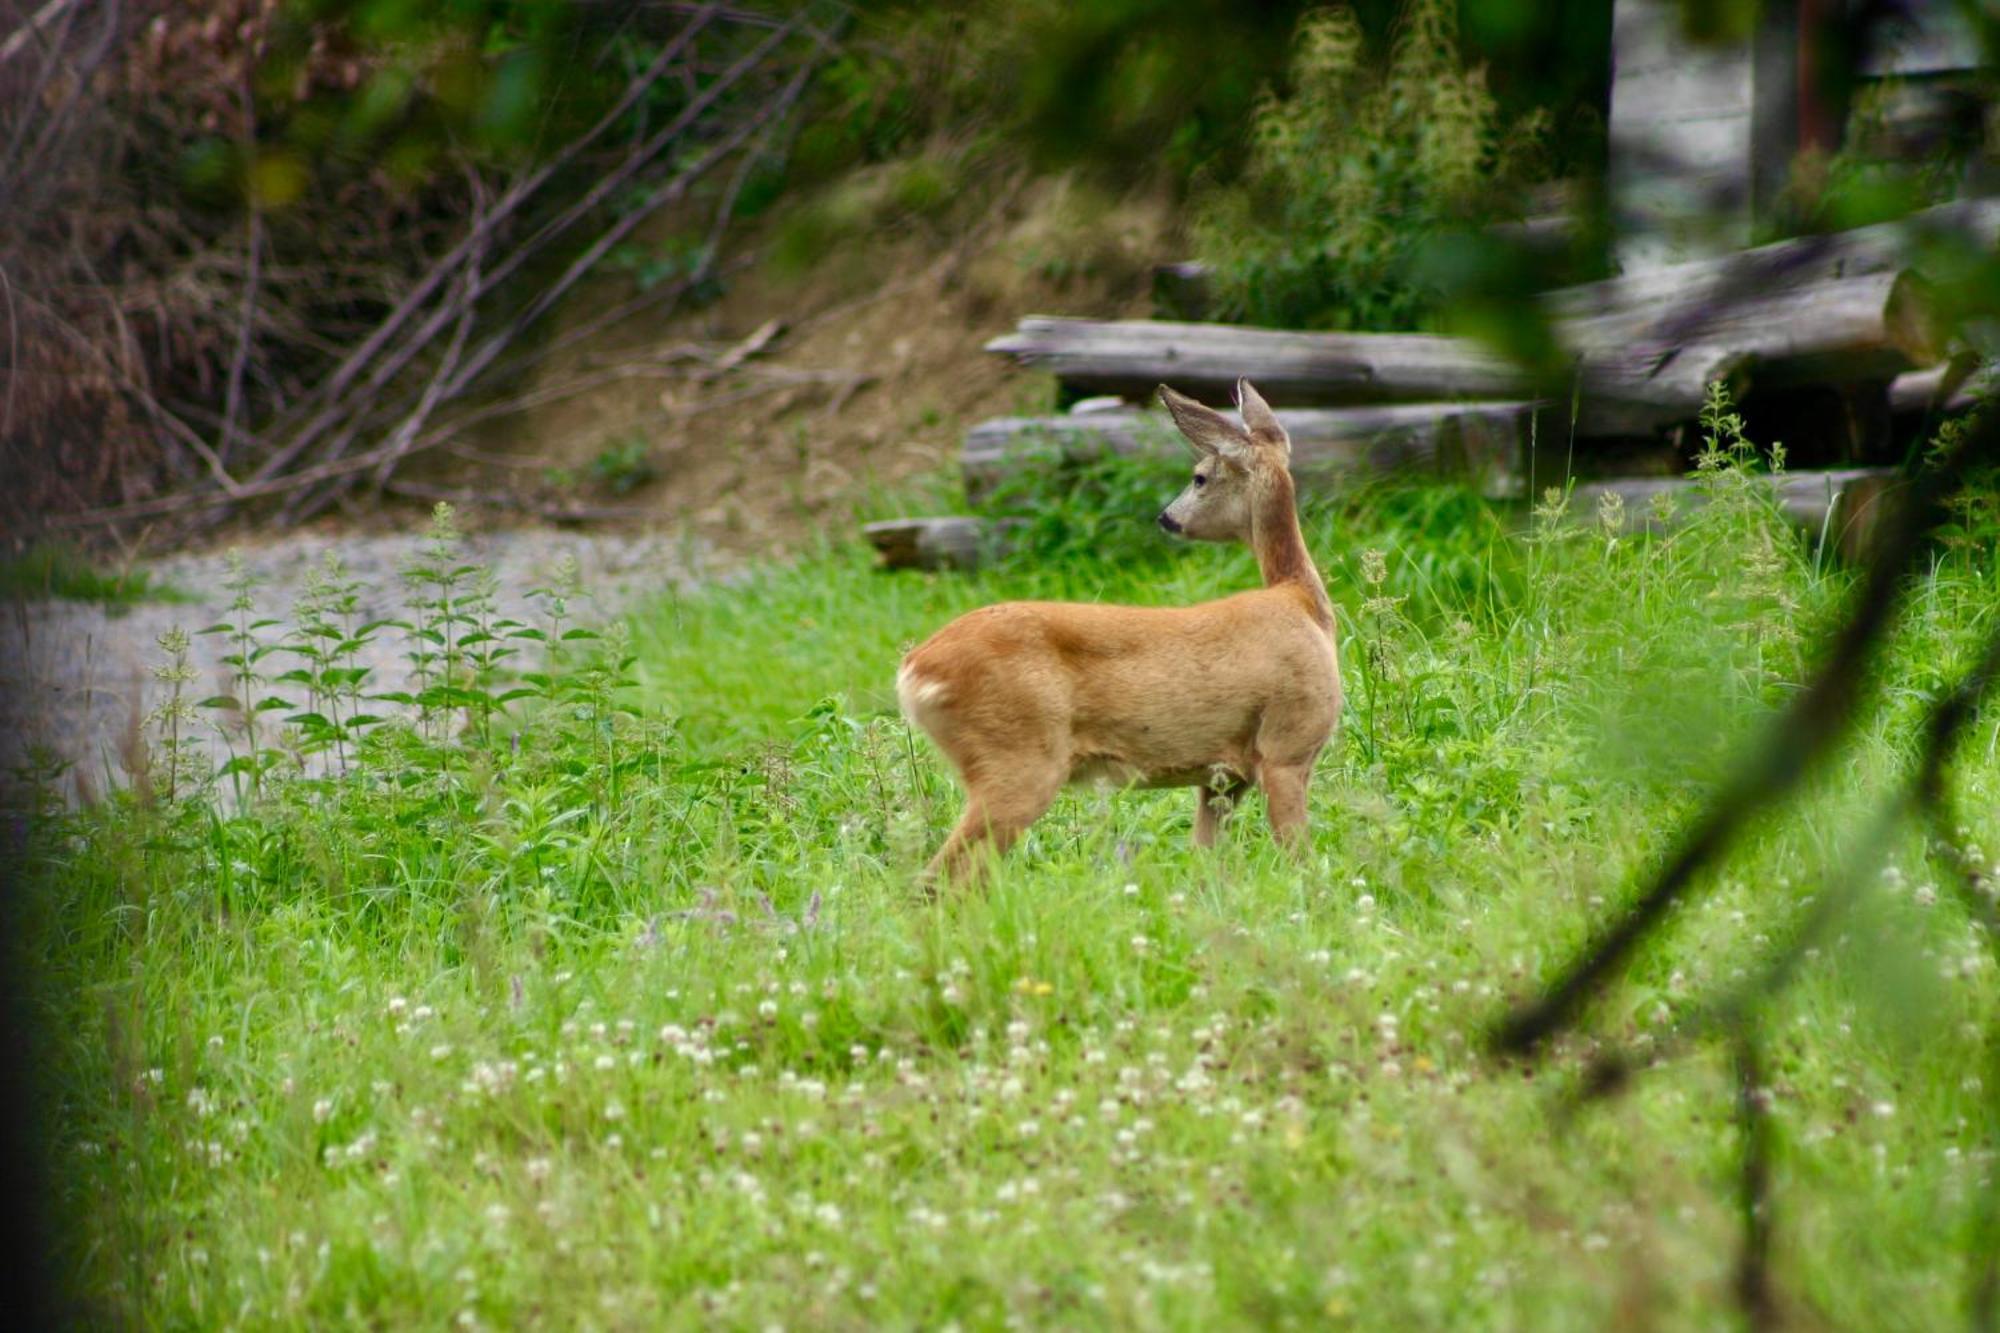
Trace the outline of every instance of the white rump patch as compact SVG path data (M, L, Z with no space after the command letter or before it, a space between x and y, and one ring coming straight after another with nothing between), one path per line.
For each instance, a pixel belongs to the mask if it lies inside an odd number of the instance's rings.
M914 725L924 726L920 713L943 702L948 689L943 683L918 677L909 665L905 664L899 669L896 685L900 706L906 718Z

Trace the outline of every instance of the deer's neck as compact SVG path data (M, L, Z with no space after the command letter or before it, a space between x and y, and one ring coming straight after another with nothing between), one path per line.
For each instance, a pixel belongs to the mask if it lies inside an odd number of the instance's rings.
M1333 621L1330 599L1303 539L1297 516L1295 488L1289 473L1281 469L1261 485L1253 500L1251 540L1266 587L1296 585L1309 595L1314 619L1330 631Z

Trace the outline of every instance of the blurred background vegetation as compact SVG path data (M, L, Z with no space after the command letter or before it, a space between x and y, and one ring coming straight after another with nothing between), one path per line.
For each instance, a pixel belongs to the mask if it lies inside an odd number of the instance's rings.
M1022 180L1060 180L1080 200L1037 251L1045 277L1101 271L1110 202L1145 195L1174 219L1143 262L1201 261L1199 301L1160 297L1157 312L1286 327L1483 333L1529 359L1554 353L1523 298L1613 270L1606 186L1611 0L1256 0L975 0L959 5L791 0L744 6L659 0L143 0L103 5L47 0L0 57L0 253L10 330L0 464L22 480L0 503L23 533L64 515L195 529L225 513L299 518L384 494L401 460L446 438L561 345L723 300L752 257L767 275L803 279L893 236L960 236ZM1854 35L1884 16L1872 9L1827 27L1814 78L1848 133L1789 164L1778 205L1760 210L1759 238L1857 225L1964 191L1986 160L1984 120L1960 114L1944 139L1914 140L1894 82L1853 83ZM1686 4L1676 11L1689 31L1737 41L1780 8ZM558 331L587 277L622 280L622 296ZM610 476L614 498L636 472L613 461L565 463L563 476Z
M298 501L286 473L352 465L353 440L412 437L529 354L569 264L630 276L640 310L715 299L729 281L717 253L762 226L774 267L804 273L833 250L888 227L977 213L1008 173L1066 174L1101 192L1163 191L1189 221L1185 247L1214 266L1218 317L1328 327L1425 327L1437 318L1438 270L1419 262L1438 236L1518 215L1530 182L1600 174L1609 53L1608 3L1376 0L1318 9L1290 1L1128 0L719 6L591 0L145 0L104 6L57 0L17 33L0 64L0 266L7 274L12 335L0 464L24 481L6 499L13 527L108 506L155 518L189 486L285 493L289 519L355 493L347 474ZM445 375L455 283L480 327L508 330L507 356ZM714 166L690 162L767 107L795 68L811 74L799 103ZM418 295L442 314L431 338L377 348ZM362 350L374 392L346 403L324 386ZM608 244L666 199L674 240ZM701 118L629 173L632 146L694 109ZM653 61L698 27L686 59L630 97Z

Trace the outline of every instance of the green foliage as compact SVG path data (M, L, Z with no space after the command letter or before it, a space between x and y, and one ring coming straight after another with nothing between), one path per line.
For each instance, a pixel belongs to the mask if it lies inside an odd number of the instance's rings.
M624 496L658 477L658 468L652 460L650 445L643 436L633 435L604 446L593 458L589 466L589 475L598 486L614 495Z
M41 541L19 554L0 559L0 597L15 599L56 599L101 603L114 612L142 601L174 602L187 600L183 591L157 582L144 570L106 571L71 545Z
M1030 559L962 576L881 576L849 545L647 606L599 639L577 621L574 569L554 570L530 624L507 625L480 607L481 574L440 512L400 627L428 679L314 775L279 764L236 804L202 774L78 811L37 810L18 877L50 1058L49 1160L68 1213L61 1267L87 1320L108 1324L765 1326L1142 1325L1599 1328L1644 1313L1674 1327L1729 1318L1733 1085L1705 1060L1663 1063L1614 1105L1554 1121L1570 1066L1531 1082L1476 1048L1499 1006L1595 930L1804 673L1804 651L1851 594L1852 574L1812 557L1745 477L1767 463L1718 401L1709 417L1708 503L1667 535L1631 535L1618 514L1568 516L1558 492L1523 535L1461 490L1374 488L1314 507L1305 528L1339 610L1349 711L1312 789L1313 840L1301 864L1275 853L1253 800L1212 854L1190 850L1191 793L1066 794L980 891L924 905L911 878L957 812L955 787L891 696L898 652L960 611L1013 596L1182 604L1251 585L1247 553L1159 537L1138 489L1096 466L1015 505L1069 501ZM1886 856L1851 938L1807 959L1771 1018L1781 1288L1858 1326L1953 1323L1978 1196L1979 1038L2000 984L1920 837L1855 846L1862 796L1910 762L1918 718L1990 623L1998 578L1991 549L1952 548L1917 578L1852 744L1788 820L1761 822L1594 1015L1604 1040L1664 1050L1703 996L1755 964L1808 912L1828 864ZM296 650L331 722L379 691L320 666L341 659L348 580L330 571L291 631L237 629ZM2000 846L2000 776L1990 707L1949 774L1984 857ZM163 748L192 723L161 713Z
M1208 191L1196 200L1196 249L1214 268L1216 297L1226 318L1274 326L1395 330L1425 327L1437 316L1439 292L1420 278L1416 261L1439 238L1509 216L1541 164L1539 145L1547 120L1537 112L1503 123L1480 70L1465 67L1451 0L1408 0L1385 58L1368 43L1352 9L1313 10L1299 22L1287 94L1266 93L1254 116L1248 164L1240 181Z

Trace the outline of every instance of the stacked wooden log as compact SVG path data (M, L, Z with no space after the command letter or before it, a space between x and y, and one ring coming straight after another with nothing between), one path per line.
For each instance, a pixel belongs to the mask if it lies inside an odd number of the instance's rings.
M1360 472L1415 471L1464 476L1490 497L1522 497L1536 471L1530 441L1570 458L1633 456L1695 420L1715 382L1736 394L1826 385L1860 401L1855 419L1959 410L1979 384L1964 356L1950 361L1931 276L1924 271L1929 237L1989 252L2000 233L2000 199L1948 204L1894 223L1768 245L1717 258L1551 292L1541 302L1559 354L1533 372L1469 340L1431 334L1315 333L1178 321L1104 321L1031 315L987 349L1054 374L1063 396L1113 408L1038 418L1001 418L972 427L962 453L967 489L976 500L1016 470L1097 456L1175 451L1177 440L1149 405L1162 382L1212 402L1226 402L1237 377L1248 377L1275 404L1292 435L1301 486L1327 486ZM1831 503L1794 502L1788 490L1785 508L1809 524L1825 525ZM1184 289L1202 278L1196 266L1175 265L1170 278ZM1832 494L1824 484L1800 483L1797 495Z

